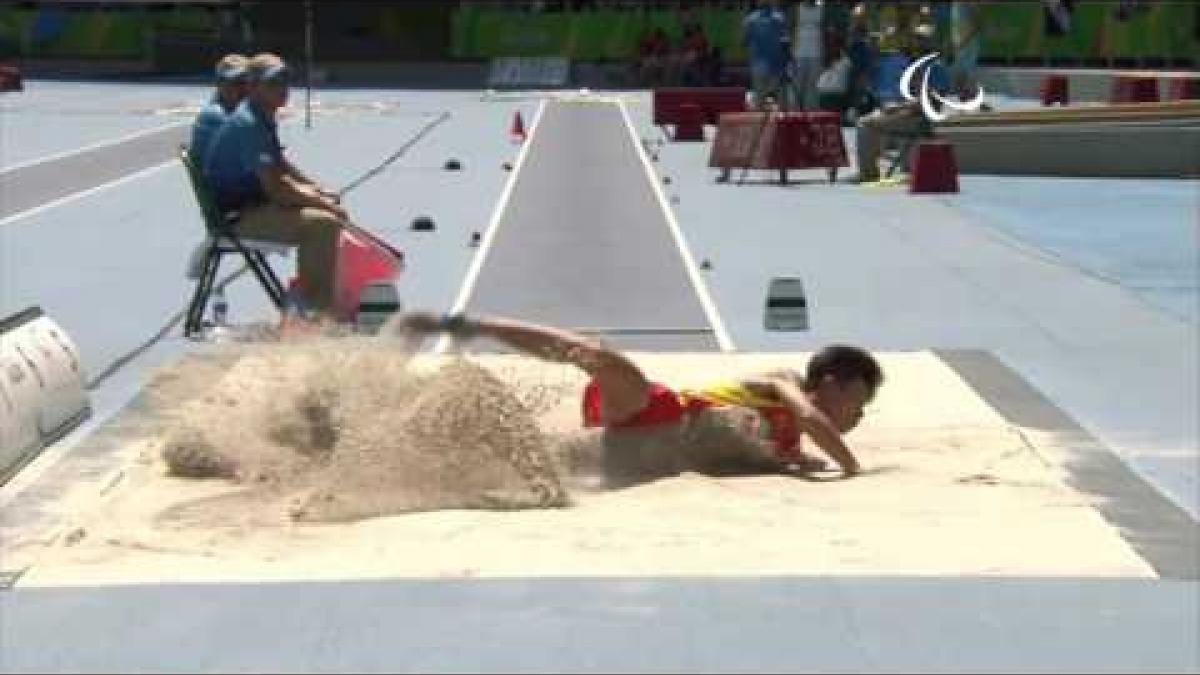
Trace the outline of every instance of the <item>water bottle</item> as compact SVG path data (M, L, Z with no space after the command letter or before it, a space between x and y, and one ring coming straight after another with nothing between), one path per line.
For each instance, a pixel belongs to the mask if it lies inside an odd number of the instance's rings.
M227 325L228 315L228 303L224 292L224 288L219 286L215 291L213 309L213 324L219 327L223 327Z

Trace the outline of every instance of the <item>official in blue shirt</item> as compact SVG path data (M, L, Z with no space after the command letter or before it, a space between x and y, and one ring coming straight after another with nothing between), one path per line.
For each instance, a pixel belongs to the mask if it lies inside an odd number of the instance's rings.
M214 134L203 167L203 175L214 193L218 208L224 212L240 211L268 202L267 194L259 175L259 170L265 168L285 168L285 163L273 107L252 95L238 105ZM260 83L255 89L263 89Z
M744 18L742 29L742 41L747 50L756 107L763 107L767 95L773 95L778 99L782 75L787 65L789 55L787 18L778 8L775 0L758 0L757 7Z
M351 225L335 194L324 189L297 169L284 155L278 136L277 114L286 104L289 92L289 71L284 61L274 54L259 54L250 59L248 66L249 90L247 97L228 118L212 138L203 167L203 173L221 210L239 212L238 231L244 237L297 245L300 289L305 305L319 314L328 312L333 308L337 242L342 228Z
M212 137L245 97L248 89L247 72L248 58L239 54L228 54L216 64L215 73L217 82L215 94L201 109L194 123L189 148L191 159L196 166L203 167L205 162L205 152Z

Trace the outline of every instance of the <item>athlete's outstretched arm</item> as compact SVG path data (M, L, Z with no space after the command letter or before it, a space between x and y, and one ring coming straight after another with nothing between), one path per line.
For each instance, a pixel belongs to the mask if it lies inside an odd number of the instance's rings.
M820 449L840 466L846 476L852 476L862 471L857 459L841 437L840 433L826 415L810 402L797 382L795 373L790 371L774 371L756 377L748 378L742 382L754 392L778 401L791 410L799 427L817 444Z
M584 336L563 329L494 316L437 315L432 313L416 311L407 313L400 322L404 328L419 333L446 332L462 340L480 336L496 340L544 360L573 364L593 376L600 392L602 424L620 423L642 409L648 401L649 383L639 367L623 354Z

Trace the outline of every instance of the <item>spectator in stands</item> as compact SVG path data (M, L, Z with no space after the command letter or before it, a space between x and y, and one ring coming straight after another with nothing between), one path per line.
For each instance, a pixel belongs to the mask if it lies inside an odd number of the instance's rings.
M669 40L662 28L657 26L651 27L647 26L638 41L638 54L635 66L635 78L638 86L654 86L662 83L665 78L669 53Z
M922 95L914 91L915 99L886 105L859 119L857 123L856 148L859 174L856 179L851 177L850 182L866 183L879 180L878 162L882 149L883 136L908 136L928 133L931 123L926 117L921 104ZM939 95L948 96L952 89L948 69L939 56L926 62L912 75L910 87L921 85L928 71L928 84ZM934 52L933 27L923 23L914 30L914 58ZM930 104L937 110L941 107L936 98L929 97Z
M797 98L794 104L798 109L808 109L816 107L818 97L816 83L822 71L822 51L824 39L822 27L823 13L824 9L822 0L802 0L793 7L793 37L791 43L794 61L793 80L793 89Z
M342 228L349 226L348 216L339 204L337 195L324 189L301 172L285 158L277 133L277 113L287 102L289 90L289 69L282 59L273 54L258 54L248 61L249 90L247 97L228 118L212 139L203 168L204 176L213 190L218 208L223 212L239 211L238 232L245 237L299 245L298 269L305 306L319 314L328 312L333 304L337 241Z
M953 39L954 60L952 66L954 85L960 92L974 89L977 84L976 69L982 41L982 26L980 13L977 8L967 3L954 3L952 7Z
M247 58L240 54L228 54L220 59L215 67L216 91L211 100L202 107L194 123L189 146L189 154L195 166L202 167L204 163L205 151L213 136L246 96L248 86L247 79Z
M709 41L702 26L698 21L693 20L684 23L678 58L678 70L682 84L686 86L699 86L712 84L709 80L709 66L711 50Z
M851 12L847 55L851 63L851 68L847 96L850 104L859 114L866 114L875 108L877 104L873 88L878 62L878 50L870 33L868 19L864 5L859 4Z
M744 18L742 38L748 53L753 92L753 105L758 108L765 108L768 97L778 98L783 73L789 58L788 50L787 23L775 0L757 0L756 7Z
M847 124L845 116L847 110L851 108L850 89L850 80L852 65L848 55L842 49L829 66L823 70L816 83L817 97L817 107L822 110L836 111L843 116L843 124Z

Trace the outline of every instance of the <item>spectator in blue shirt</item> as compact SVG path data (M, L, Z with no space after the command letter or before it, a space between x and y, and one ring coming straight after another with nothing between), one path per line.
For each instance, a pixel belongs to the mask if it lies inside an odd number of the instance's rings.
M274 54L259 54L249 60L248 71L250 84L247 96L212 138L202 170L220 210L239 212L238 232L245 237L297 245L300 288L306 306L318 313L327 313L333 307L337 242L342 228L350 226L347 214L339 204L337 195L324 189L297 169L284 155L277 133L276 114L287 103L289 71L284 61Z
M742 41L747 50L752 81L754 105L760 108L764 107L767 96L773 95L777 100L783 73L788 61L788 29L786 17L779 9L775 0L758 0L757 5L743 20Z
M872 87L878 66L878 52L871 36L865 7L860 4L855 7L851 13L849 37L846 50L851 66L847 97L859 115L868 113L877 106L877 97Z
M194 123L188 151L195 166L204 167L205 151L212 137L245 97L248 89L247 74L248 59L240 54L229 54L220 59L215 67L216 85L216 93L201 109Z

